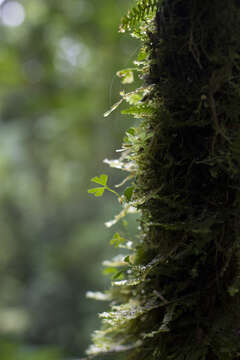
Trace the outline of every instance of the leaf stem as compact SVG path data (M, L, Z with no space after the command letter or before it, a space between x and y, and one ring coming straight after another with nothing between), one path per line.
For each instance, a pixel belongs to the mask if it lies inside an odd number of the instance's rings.
M121 197L118 193L107 186L104 187L104 188L109 191L113 193L120 199L121 199Z

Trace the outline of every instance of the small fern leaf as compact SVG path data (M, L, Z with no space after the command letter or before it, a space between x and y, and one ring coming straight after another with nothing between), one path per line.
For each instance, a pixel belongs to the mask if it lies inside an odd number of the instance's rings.
M136 6L129 10L127 15L126 16L122 18L120 26L120 32L124 32L128 30L133 30L135 27L146 19L146 16L149 16L152 12L154 16L154 14L157 9L159 2L159 0L138 0Z

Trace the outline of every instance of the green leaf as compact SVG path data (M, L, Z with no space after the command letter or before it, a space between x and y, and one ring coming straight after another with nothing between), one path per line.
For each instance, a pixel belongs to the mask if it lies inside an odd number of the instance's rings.
M105 186L107 185L108 177L109 176L105 174L101 174L99 177L97 176L91 179L92 182Z
M126 132L126 133L132 135L133 137L136 133L136 129L133 127L129 128Z
M128 203L129 202L130 202L132 197L133 191L133 186L126 188L125 192L124 190L124 195Z
M121 270L119 271L115 274L112 276L112 280L121 279L121 280L125 278L124 277L125 270Z
M96 188L98 187L90 189L89 188L88 193L92 194L97 197L101 197L103 194L105 190L105 188L103 187Z
M130 256L129 255L125 257L124 260L125 262L130 264Z
M124 98L128 104L129 103L131 105L135 105L139 103L141 100L143 96L141 95L143 94L136 91L135 92L127 93L129 94L124 94Z
M138 105L132 106L129 108L125 109L121 111L121 114L126 115L132 115L136 118L143 118L152 116L154 112L154 110L152 107L144 105L142 105L136 104Z
M108 267L106 268L101 272L105 275L112 275L116 273L117 272L116 268L112 267Z
M238 292L239 294L239 289L236 288L232 286L228 288L228 291L231 297L232 295L232 297L235 296Z
M125 84L129 84L133 82L134 80L134 74L132 70L135 70L133 69L125 69L118 71L117 74L118 77L122 78L122 83Z
M116 246L114 247L118 247L121 244L125 243L126 239L122 238L118 232L116 232L110 242L110 244Z
M145 48L141 48L139 53L137 59L139 62L146 60L147 56L147 53Z

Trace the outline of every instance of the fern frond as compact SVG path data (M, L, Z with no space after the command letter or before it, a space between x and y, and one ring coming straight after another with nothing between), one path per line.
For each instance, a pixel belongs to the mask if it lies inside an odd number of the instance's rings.
M152 116L154 112L154 109L150 106L148 106L144 104L140 105L133 106L127 109L122 110L121 113L125 115L132 115L136 118L140 119L146 117Z
M159 2L159 0L138 0L136 6L129 10L127 15L122 18L120 26L120 32L124 32L127 30L132 30L139 24L144 21L146 21L146 17L150 15L154 15L155 11L157 10L157 6Z

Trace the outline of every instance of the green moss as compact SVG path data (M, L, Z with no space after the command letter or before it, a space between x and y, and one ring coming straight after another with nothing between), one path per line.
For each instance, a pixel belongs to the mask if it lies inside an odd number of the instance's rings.
M125 112L141 119L140 125L128 134L123 145L124 152L121 158L122 168L135 176L130 204L141 213L139 242L133 250L126 267L123 280L111 288L113 301L110 312L103 315L103 335L92 353L126 352L125 359L140 360L201 360L232 360L240 357L240 317L239 313L240 261L239 243L240 187L240 89L239 85L240 73L240 6L234 0L202 0L167 0L152 3L151 16L142 9L146 22L140 16L126 25L144 42L140 54L147 54L137 63L144 83L142 98Z

